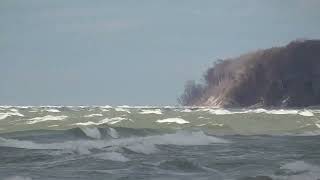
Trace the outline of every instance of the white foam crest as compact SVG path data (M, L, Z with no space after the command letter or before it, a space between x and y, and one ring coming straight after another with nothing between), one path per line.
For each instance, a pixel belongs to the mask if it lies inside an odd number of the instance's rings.
M120 117L116 117L112 118L106 118L102 120L101 120L98 122L89 121L85 122L81 122L73 124L74 125L86 126L91 125L95 125L110 124L115 124L120 122L124 120L127 120L131 121L131 120L126 118Z
M254 113L266 113L267 111L268 110L261 108L257 108L259 109L248 110L245 112L251 113L249 112Z
M113 139L108 141L104 140L88 140L68 141L60 143L53 143L45 144L37 143L30 141L0 138L0 146L9 147L21 148L28 149L42 149L65 150L69 150L83 154L89 154L91 149L103 149L107 147L120 148L126 148L138 153L148 154L153 153L158 151L155 145L173 145L188 146L203 145L207 145L215 143L229 143L226 140L207 135L200 131L201 132L178 132L174 134L168 134L151 136L143 137L133 137L118 139Z
M104 105L106 106L99 106L99 108L105 109L109 109L113 107L109 105Z
M87 122L81 122L73 124L74 125L85 126L94 125L98 125L100 124L95 122L89 121Z
M34 106L14 106L17 108L22 109L26 109L36 107Z
M161 115L162 113L163 112L159 109L155 109L151 110L143 110L140 112L138 113L141 114L154 114Z
M129 159L121 154L122 153L114 152L104 152L106 153L102 153L93 155L93 157L97 159L108 160L122 162L126 162L130 160L131 159Z
M86 136L96 139L101 139L101 134L98 128L94 127L82 127L81 129L86 135Z
M104 115L102 114L91 114L83 116L87 118L96 117L102 117Z
M1 108L6 109L12 108L14 106L2 105L4 106L0 106Z
M293 115L298 114L298 110L290 110L280 109L278 110L270 110L265 112L265 113L270 114L283 115L292 114Z
M120 108L130 108L131 106L126 105L123 105L119 106L116 107Z
M28 124L33 124L46 121L60 121L65 119L69 116L61 115L63 116L57 116L48 115L41 117L37 117L30 119L29 120L27 123Z
M120 112L125 112L130 114L131 112L128 110L123 108L117 107L119 108L115 108L114 110Z
M303 110L305 111L300 111L298 114L302 116L306 116L309 117L314 116L313 112L308 110Z
M128 108L139 109L148 109L161 108L160 106L155 106L145 105L141 106L143 105L139 105L137 106L131 106Z
M12 111L10 112L18 112L18 110L13 108L8 110Z
M62 112L60 110L56 109L46 109L45 111L53 113L57 113Z
M8 117L12 116L16 116L23 117L25 116L17 111L9 111L11 112L0 113L0 120L5 119Z
M44 108L61 108L65 106L59 105L41 105L43 106L39 106L37 107Z
M127 118L119 117L115 117L113 118L106 118L98 122L98 125L103 124L115 124L120 122L124 120L129 120Z
M299 115L309 117L314 116L313 112L309 110L303 110L285 109L278 109L268 110L260 108L258 109L240 110L232 111L225 109L211 109L205 108L207 109L201 109L196 111L206 111L210 113L210 114L219 115L225 115L238 114L257 113L262 113L278 115Z
M155 122L160 123L172 123L183 124L187 124L191 122L185 120L181 118L168 118L166 119L158 120Z
M28 177L17 176L14 176L10 177L4 178L4 180L32 180L32 178Z
M193 111L190 109L184 109L179 112L182 112L189 113Z
M228 110L224 109L211 109L210 108L209 113L217 115L226 115L240 113L238 112L232 112Z

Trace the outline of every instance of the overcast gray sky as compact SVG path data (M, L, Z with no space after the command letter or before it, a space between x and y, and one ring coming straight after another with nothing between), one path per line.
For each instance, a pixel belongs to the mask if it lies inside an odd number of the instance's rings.
M292 40L299 38L320 38L320 0L314 0L201 0L67 0L0 0L0 104L23 105L100 105L104 104L117 105L168 105L176 104L176 99L183 90L184 82L191 79L200 80L204 70L218 58L232 57L253 50L286 44Z

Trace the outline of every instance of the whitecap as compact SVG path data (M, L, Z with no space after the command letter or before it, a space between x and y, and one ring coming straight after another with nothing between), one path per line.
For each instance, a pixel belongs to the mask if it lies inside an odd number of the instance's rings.
M74 125L86 126L91 125L95 125L110 124L115 124L120 122L124 120L127 120L131 121L131 120L126 118L120 117L116 117L112 118L106 118L102 120L101 120L98 122L89 121L85 122L81 122L73 124Z
M159 109L156 109L152 110L143 110L140 112L138 113L141 114L154 114L161 115L162 113L163 112Z
M278 110L271 110L264 112L268 114L283 115L292 114L293 115L298 114L298 110L287 110L282 109Z
M23 117L25 116L17 111L12 112L14 111L12 111L10 112L0 113L0 120L5 119L8 117L12 116L16 116Z
M0 106L1 108L6 109L12 108L14 106L2 105L4 106Z
M189 113L193 111L190 109L184 109L179 112L182 112Z
M213 110L215 109L211 109L210 108L209 113L217 115L225 115L234 114L237 112L232 112L228 110L224 109L219 109Z
M242 110L232 111L225 109L201 109L197 111L206 111L210 113L210 114L219 115L225 115L238 114L242 114L257 113L257 114L261 113L277 115L298 115L305 116L309 117L314 116L313 112L308 110L303 110L303 111L292 109L278 109L268 110L260 108L258 109Z
M119 106L116 107L120 108L131 108L131 106L126 105L123 105Z
M83 116L87 118L96 117L102 117L104 115L100 114L91 114Z
M56 109L46 109L45 111L53 113L57 113L62 112L60 110Z
M11 109L9 109L9 111L14 112L18 112L18 110L13 108Z
M112 106L106 105L104 106L100 106L98 107L104 109L108 109L112 108Z
M249 113L251 112L254 113L263 113L267 112L267 110L262 108L257 108L259 109L249 110L245 111Z
M119 117L115 117L113 118L106 118L98 122L98 124L106 124L104 123L111 124L115 124L120 122L124 120L127 120L127 118Z
M185 120L181 118L168 118L166 119L158 120L155 122L162 123L172 123L183 124L187 124L191 122Z
M298 114L302 116L305 116L310 117L315 115L310 111L306 110L305 110L303 111L298 112Z
M81 122L73 124L74 125L86 126L93 125L98 125L100 124L95 122L89 121L87 122Z
M123 108L122 108L116 108L113 110L120 112L132 113L128 110Z
M30 121L27 122L27 124L33 124L46 121L60 121L65 119L69 116L63 116L65 115L60 116L56 116L49 115L41 117L36 117L28 120Z

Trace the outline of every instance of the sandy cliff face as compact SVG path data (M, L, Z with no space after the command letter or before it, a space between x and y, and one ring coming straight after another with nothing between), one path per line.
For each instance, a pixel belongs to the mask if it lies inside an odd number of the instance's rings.
M189 83L185 90L184 94L179 98L179 102L184 105L197 105L231 107L248 107L252 106L279 107L302 107L320 105L320 40L307 40L305 41L296 41L292 42L286 46L267 49L254 52L243 55L237 58L218 61L213 67L208 69L204 76L205 84Z

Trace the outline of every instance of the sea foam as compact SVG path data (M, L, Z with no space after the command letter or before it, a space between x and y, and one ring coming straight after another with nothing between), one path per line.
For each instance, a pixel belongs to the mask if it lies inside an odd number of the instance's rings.
M185 120L181 118L168 118L166 119L158 120L155 122L162 123L172 123L183 124L187 124L191 122Z
M28 120L30 121L27 122L27 124L33 124L46 121L60 121L65 119L69 116L63 116L65 115L60 116L56 116L49 115L41 117L36 117Z
M87 118L96 117L102 117L104 115L102 114L91 114L83 116Z
M0 120L5 119L11 116L15 116L24 117L24 115L20 113L16 110L16 111L7 112L3 113L0 113Z
M162 113L163 112L159 109L156 109L152 110L143 110L140 112L138 113L141 114L154 114L161 115Z

